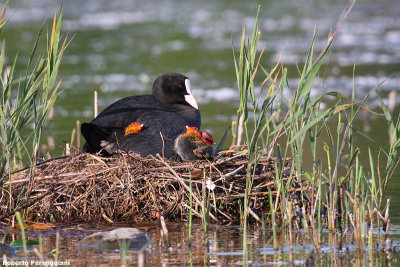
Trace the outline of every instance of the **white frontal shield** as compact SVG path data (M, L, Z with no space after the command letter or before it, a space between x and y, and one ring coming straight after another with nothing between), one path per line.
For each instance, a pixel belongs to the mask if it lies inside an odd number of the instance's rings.
M187 103L188 103L193 107L196 109L198 109L198 105L196 101L191 92L191 84L189 79L186 79L185 81L185 85L188 95L185 95L185 99Z

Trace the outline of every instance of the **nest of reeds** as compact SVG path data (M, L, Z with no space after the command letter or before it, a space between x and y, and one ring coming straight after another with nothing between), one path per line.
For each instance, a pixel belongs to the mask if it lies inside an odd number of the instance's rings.
M103 221L114 222L141 222L152 221L162 216L169 221L183 221L188 219L190 206L190 197L192 197L192 209L193 219L199 219L208 214L211 223L226 224L240 222L246 189L248 157L244 151L223 151L212 163L206 160L189 162L176 162L164 159L160 156L143 158L135 154L121 153L108 158L90 154L77 154L49 160L37 164L33 176L30 176L28 169L15 171L12 180L5 183L2 188L3 197L0 201L0 221L8 220L16 211L23 209L26 220L38 221L74 222L78 221L95 222ZM269 194L275 199L278 191L274 182L275 166L279 166L275 159L260 158L254 170L251 189L248 195L248 203L250 221L259 221L263 214L270 213ZM286 196L297 202L302 190L310 190L302 187L298 177L286 177L283 182L291 184L291 189ZM290 174L290 165L280 167L284 174Z

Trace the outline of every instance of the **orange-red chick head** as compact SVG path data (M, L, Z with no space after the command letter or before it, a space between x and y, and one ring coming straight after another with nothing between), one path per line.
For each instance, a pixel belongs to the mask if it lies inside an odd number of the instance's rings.
M184 135L188 137L190 137L197 141L201 140L202 138L202 134L197 127L194 127L186 126L187 131L186 132Z
M212 135L206 131L201 131L202 138L201 136L202 141L208 145L213 145L214 143Z
M125 128L124 134L125 136L131 134L136 134L141 131L142 127L143 129L143 124L142 124L138 122L134 122L132 123Z

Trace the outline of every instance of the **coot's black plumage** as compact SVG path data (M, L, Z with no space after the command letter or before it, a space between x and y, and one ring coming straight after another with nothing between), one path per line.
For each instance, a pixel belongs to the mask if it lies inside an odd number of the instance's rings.
M117 101L108 107L89 123L82 124L81 129L82 134L87 141L83 148L83 152L95 153L101 150L103 154L112 154L118 150L129 151L133 151L143 156L161 154L168 158L172 158L178 156L174 150L174 141L181 134L185 132L187 125L200 127L201 119L197 104L191 93L190 82L186 76L176 73L165 73L157 78L153 84L152 95L141 95L128 97ZM125 128L133 122L137 122L143 124L142 128L138 133L125 135Z

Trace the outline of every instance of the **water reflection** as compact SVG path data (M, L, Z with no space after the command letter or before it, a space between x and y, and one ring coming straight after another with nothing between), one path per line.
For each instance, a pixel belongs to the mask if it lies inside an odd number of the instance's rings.
M243 258L241 229L237 227L211 227L208 237L208 244L204 238L204 233L200 225L195 226L193 230L192 247L188 246L187 228L185 224L168 224L171 247L166 247L160 235L160 228L153 225L149 226L139 226L140 229L148 233L154 242L147 250L144 255L144 265L164 266L177 265L206 265L231 266L237 264L242 265L244 259L253 266L276 265L304 265L308 266L315 265L339 264L340 267L348 264L349 258L357 266L362 266L368 264L378 264L383 267L400 260L399 254L400 238L394 231L390 236L393 240L392 248L385 247L387 241L383 235L374 235L375 247L358 250L350 238L341 245L338 235L334 236L328 233L321 234L321 240L323 244L318 252L313 247L306 232L299 232L293 233L293 244L290 246L289 237L282 231L277 238L279 249L275 250L272 244L272 233L268 232L264 238L259 228L251 229L248 234L248 253ZM89 252L78 247L77 242L86 236L97 231L95 227L81 226L66 227L56 230L39 232L28 232L28 239L38 239L41 235L43 239L43 260L54 260L55 255L50 253L54 248L59 247L57 261L68 261L74 266L100 265L105 264L120 265L124 261L120 251L101 253ZM138 263L140 255L128 251L125 260L128 265ZM8 260L26 260L23 250L19 250L16 255ZM27 259L38 260L37 256L33 252L34 247L30 247ZM5 238L6 242L14 238L21 238L14 234ZM102 225L100 230L105 231L109 227ZM57 240L57 230L60 238ZM0 233L0 238L4 234Z

